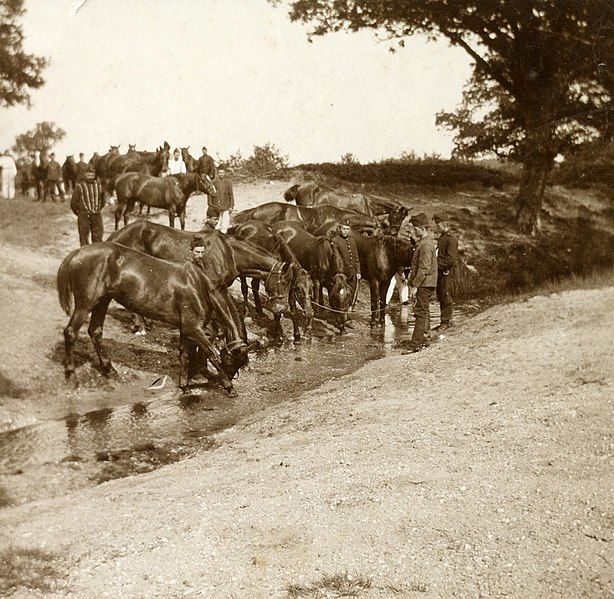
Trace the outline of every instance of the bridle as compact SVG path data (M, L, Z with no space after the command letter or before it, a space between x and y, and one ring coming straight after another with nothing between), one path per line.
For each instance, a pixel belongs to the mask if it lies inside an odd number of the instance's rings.
M284 299L286 294L270 295L267 289L270 280L273 275L277 275L277 288L281 283L282 277L284 273L283 266L285 263L276 260L271 269L264 280L264 286L269 300L277 300ZM275 269L279 266L278 270Z

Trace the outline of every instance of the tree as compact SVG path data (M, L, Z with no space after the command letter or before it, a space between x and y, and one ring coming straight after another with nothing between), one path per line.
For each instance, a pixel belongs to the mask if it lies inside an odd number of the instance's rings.
M51 122L44 121L36 124L35 128L23 134L18 135L15 140L15 143L12 149L17 154L22 156L27 155L36 151L43 152L47 152L52 148L54 144L62 140L66 134L64 130Z
M23 6L24 0L0 0L0 107L8 107L19 104L31 105L29 90L40 88L44 83L41 73L48 63L47 59L24 52L23 47L24 36L21 27L18 23L19 18L25 13Z
M314 25L310 35L323 35L332 31L372 28L402 46L404 37L423 32L431 39L442 37L465 50L473 60L473 76L466 92L464 105L447 123L458 128L457 142L464 153L496 148L501 152L516 156L523 163L523 174L517 197L517 220L521 231L536 233L539 229L544 186L556 156L582 127L596 136L612 136L614 81L614 2L607 0L411 0L291 0L290 19ZM471 120L472 109L480 105L492 109L481 123Z
M266 144L263 146L254 146L252 156L244 160L243 167L250 173L257 176L265 176L283 168L286 168L288 164L288 157L282 155L280 150L273 144Z

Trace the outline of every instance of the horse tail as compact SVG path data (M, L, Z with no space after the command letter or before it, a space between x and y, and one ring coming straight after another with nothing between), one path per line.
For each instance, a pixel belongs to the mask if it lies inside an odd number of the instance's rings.
M66 314L70 316L72 314L74 303L72 286L70 277L71 271L71 264L73 257L79 252L79 248L69 253L62 262L58 270L56 281L60 305Z

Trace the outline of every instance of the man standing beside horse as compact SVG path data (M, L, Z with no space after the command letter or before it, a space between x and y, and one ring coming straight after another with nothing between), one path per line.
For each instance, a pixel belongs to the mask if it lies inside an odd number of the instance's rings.
M224 169L220 168L213 182L217 191L216 196L208 196L208 202L207 217L217 214L219 219L216 228L223 233L226 233L230 225L230 211L234 209L234 196L233 187L231 181L226 178L226 173Z
M358 286L361 274L360 260L356 242L350 233L351 231L350 221L345 219L340 222L337 234L332 238L331 242L339 251L343 259L345 266L345 272L352 297L351 307L353 307L357 298Z
M101 186L95 179L96 175L94 165L89 165L86 171L85 180L77 183L73 192L71 200L71 209L77 217L77 222L81 247L90 243L90 234L92 243L103 241L104 230L103 221L101 212L105 205L106 201Z
M452 234L448 218L444 213L434 215L433 219L437 226L440 233L437 246L438 246L437 260L438 264L438 273L436 293L440 306L440 324L433 330L442 331L447 329L452 325L452 321L454 298L456 287L458 260L458 241Z
M411 218L411 222L414 228L418 242L413 256L409 281L409 297L415 300L414 309L415 322L412 337L405 353L420 351L425 346L429 344L425 337L430 325L430 303L433 297L437 284L437 255L436 244L428 231L428 219L425 213L419 213Z

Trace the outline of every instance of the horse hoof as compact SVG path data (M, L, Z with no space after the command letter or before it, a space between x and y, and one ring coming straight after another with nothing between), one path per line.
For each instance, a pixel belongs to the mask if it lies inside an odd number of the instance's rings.
M235 387L230 387L232 388L227 389L228 396L231 397L238 397L238 392L233 388Z

